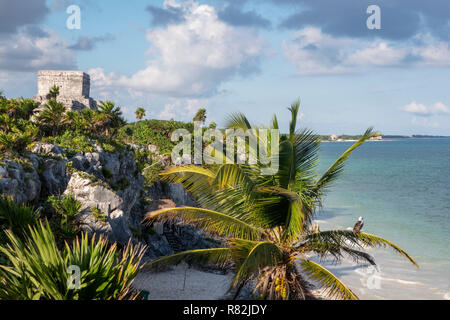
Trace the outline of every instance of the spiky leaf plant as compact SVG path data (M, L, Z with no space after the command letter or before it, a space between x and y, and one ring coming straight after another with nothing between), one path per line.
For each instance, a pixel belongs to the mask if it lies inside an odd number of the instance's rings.
M39 213L31 207L24 204L20 204L15 201L12 197L0 196L0 243L4 243L5 237L4 231L9 230L21 237L27 229L29 225L30 226L36 225L39 217Z
M89 238L85 232L70 245L66 242L65 247L61 252L57 247L54 236L48 224L40 224L36 227L30 227L28 235L22 240L11 232L7 232L8 244L0 247L0 252L7 257L7 263L0 266L0 299L13 300L94 300L127 299L134 299L138 298L138 292L132 292L131 285L140 268L140 264L145 248L139 245L135 246L129 243L120 251L116 244L110 245L106 239L101 236ZM77 267L80 272L77 280Z

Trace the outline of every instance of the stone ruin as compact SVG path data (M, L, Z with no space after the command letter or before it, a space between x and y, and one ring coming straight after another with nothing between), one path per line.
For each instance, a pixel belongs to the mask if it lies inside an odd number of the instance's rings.
M63 104L68 110L79 111L85 108L97 109L97 104L95 100L90 97L90 76L84 72L78 71L67 71L45 70L40 70L38 73L38 93L33 99L41 104L41 107L48 102L48 95L51 88L55 85L59 87L59 94L57 97L57 101Z

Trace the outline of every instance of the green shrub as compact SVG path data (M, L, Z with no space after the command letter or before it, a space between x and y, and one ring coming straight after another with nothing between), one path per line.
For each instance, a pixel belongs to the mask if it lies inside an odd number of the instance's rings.
M133 246L130 242L120 253L115 243L110 246L107 240L101 236L90 240L85 232L70 245L66 243L64 248L61 252L56 244L55 238L48 224L44 226L41 222L37 227L29 228L29 234L24 241L9 231L7 234L10 244L0 247L0 252L7 256L7 265L0 265L0 278L2 282L0 289L0 299L9 300L106 300L115 299L136 299L139 292L132 292L131 285L135 277L141 269L140 264L145 248L141 246ZM72 277L68 266L74 266L79 268L80 272L79 287Z
M33 225L37 223L39 217L39 213L31 207L24 204L19 204L11 197L0 196L0 244L4 239L3 234L4 236L3 230L8 229L18 236L23 236L24 232L26 231L28 226Z
M82 205L79 201L74 198L74 196L69 194L70 195L63 195L62 197L58 198L54 196L50 196L47 201L47 202L51 207L54 214L51 221L58 238L61 238L61 240L71 240L77 235L78 231L78 226L77 217L81 210Z
M67 150L69 158L79 152L93 152L94 148L93 144L89 138L85 136L70 130L66 130L63 135L48 138L46 141L56 144L63 148Z
M142 171L142 175L144 176L145 180L145 185L148 186L152 186L155 182L159 181L159 174L163 169L162 163L156 162L152 165L148 166Z
M27 147L35 140L38 133L38 130L36 126L30 123L23 125L10 124L10 129L7 131L0 131L0 151L3 153L13 155L19 154L23 154Z
M194 124L170 120L172 121L158 120L145 120L123 126L123 127L119 129L118 138L122 140L140 145L144 145L153 144L157 146L160 154L169 154L172 150L175 144L170 139L173 131L177 129L185 129L192 133Z
M98 209L98 208L94 206L90 208L91 210L92 215L99 221L103 222L107 222L107 216Z

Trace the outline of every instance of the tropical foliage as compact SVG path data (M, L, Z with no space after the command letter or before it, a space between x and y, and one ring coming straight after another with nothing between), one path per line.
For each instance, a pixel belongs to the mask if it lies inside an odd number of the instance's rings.
M23 204L18 204L10 197L0 196L0 244L5 242L5 237L4 231L9 230L18 236L22 237L29 226L32 226L37 224L39 216L38 212L32 208Z
M120 253L116 244L110 245L107 240L102 237L89 239L86 233L72 242L71 247L67 242L62 252L58 248L53 234L48 224L40 223L37 227L29 227L29 232L23 240L7 230L8 244L0 247L0 252L7 257L7 264L0 265L0 299L15 300L83 300L135 299L138 297L138 292L131 291L131 285L140 268L140 261L143 255L145 248L141 246L135 246L129 243ZM74 276L79 267L79 279Z
M199 121L203 123L206 121L206 109L204 108L200 108L196 113L193 119L193 121Z
M192 250L161 258L147 264L148 269L185 260L191 263L211 263L222 265L232 262L237 270L233 283L237 294L244 284L253 279L257 282L256 289L262 299L305 299L309 297L309 282L313 281L320 287L324 288L329 296L345 299L357 299L355 293L324 267L308 258L315 253L321 258L331 257L338 260L347 255L359 263L374 263L373 258L363 249L367 247L389 247L416 265L415 261L402 249L385 239L371 234L342 230L320 231L312 227L316 209L321 206L323 195L343 171L345 162L353 151L360 146L374 134L369 128L356 143L337 159L323 175L317 175L319 137L309 130L296 130L299 108L299 100L289 108L291 115L289 133L282 138L279 144L279 154L271 154L272 160L279 159L279 171L273 175L261 175L263 165L259 162L254 165L224 164L205 167L190 165L168 168L161 174L162 179L174 183L181 183L196 199L200 207L181 207L158 210L145 218L149 224L155 221L183 221L197 226L210 233L223 236L227 244L224 248ZM238 113L230 117L227 127L238 129L255 129L243 114ZM275 115L271 128L278 129L278 122ZM253 146L247 144L247 150Z
M122 140L131 143L142 145L147 145L152 144L158 146L158 152L161 154L170 154L170 153L175 145L171 140L172 132L177 129L185 129L192 133L194 124L177 121L155 120L144 120L135 123L126 125L120 128L117 137Z
M136 119L140 120L144 117L145 117L146 114L146 110L144 108L140 107L135 111L136 117Z
M56 98L51 98L44 106L43 110L38 114L37 119L41 125L49 127L51 130L51 134L54 136L58 134L63 124L63 120L65 119L65 115L66 109L62 103L57 102Z
M79 227L77 219L77 215L81 212L81 203L75 199L73 195L67 194L69 195L62 195L61 197L51 196L47 199L48 206L51 213L51 217L50 221L53 229L56 234L59 241L72 240L76 236L79 231Z

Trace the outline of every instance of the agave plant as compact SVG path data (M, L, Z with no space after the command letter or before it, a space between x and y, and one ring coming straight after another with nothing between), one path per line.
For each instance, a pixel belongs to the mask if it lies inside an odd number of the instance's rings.
M159 210L148 215L145 219L146 223L182 221L196 226L206 231L223 237L226 245L222 248L191 250L160 258L149 263L147 268L176 263L184 260L190 263L211 263L222 265L232 262L237 270L232 286L236 297L243 285L253 278L256 282L255 291L264 299L305 299L310 297L309 283L313 280L331 297L345 299L357 299L356 294L327 269L309 258L314 253L321 258L332 257L339 260L348 255L359 263L374 263L373 258L364 251L365 247L390 247L417 267L416 262L403 250L384 238L363 232L357 233L345 230L320 231L312 228L314 216L324 194L333 181L342 173L345 162L353 151L374 135L372 129L368 129L357 142L339 157L322 176L316 174L320 139L309 130L296 131L296 125L299 106L299 100L289 108L291 115L289 134L283 137L279 145L279 153L270 156L279 158L279 171L271 176L260 175L262 164L225 164L206 167L191 165L167 168L161 175L163 180L173 183L181 183L197 200L199 207L180 207ZM229 119L228 128L255 129L243 114L235 114ZM272 128L279 129L276 115L272 122Z
M106 239L100 236L89 239L86 233L74 241L70 247L66 242L64 250L60 251L55 243L55 239L49 225L40 223L37 227L29 228L29 232L24 241L11 232L7 232L8 244L0 247L0 252L7 257L7 263L0 266L0 299L13 300L96 300L123 299L136 299L139 294L131 289L131 285L140 268L140 261L143 255L145 248L139 245L135 246L130 243L119 252L116 244L110 245ZM80 271L78 280L76 274L72 273L76 268Z

